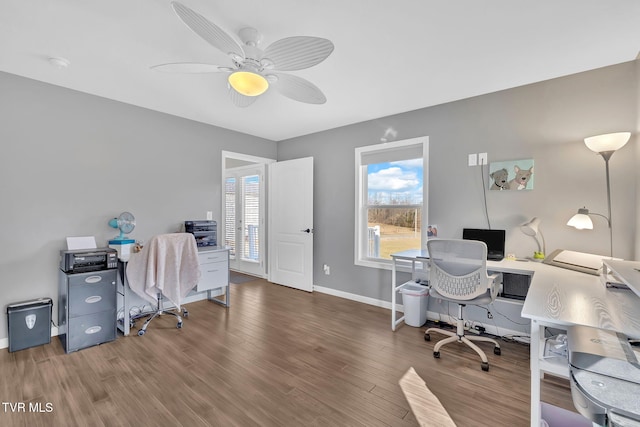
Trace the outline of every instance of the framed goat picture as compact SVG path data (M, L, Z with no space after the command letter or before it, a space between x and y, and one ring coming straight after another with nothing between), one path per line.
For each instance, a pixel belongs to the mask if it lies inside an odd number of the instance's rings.
M508 191L531 190L534 188L534 159L517 160L496 162L491 163L489 169L489 189L499 191L510 190Z

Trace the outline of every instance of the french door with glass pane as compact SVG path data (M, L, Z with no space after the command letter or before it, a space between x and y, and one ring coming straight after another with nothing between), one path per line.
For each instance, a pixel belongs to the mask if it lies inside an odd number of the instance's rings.
M259 164L226 170L225 187L225 207L224 211L225 221L225 245L231 248L230 255L230 269L263 277L265 273L265 265L264 260L265 244L265 200L264 165Z

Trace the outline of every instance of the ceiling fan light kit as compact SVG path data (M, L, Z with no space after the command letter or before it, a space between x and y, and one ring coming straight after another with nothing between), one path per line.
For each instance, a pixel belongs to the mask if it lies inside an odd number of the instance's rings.
M324 38L305 36L288 37L274 42L263 50L259 46L263 37L256 29L248 27L239 30L240 43L230 36L221 28L190 8L178 2L171 2L173 9L183 23L204 40L230 58L233 66L191 63L168 63L150 67L157 71L191 73L230 73L227 79L230 98L235 105L241 107L248 107L260 96L272 88L284 96L300 102L312 104L322 104L326 102L326 98L320 89L306 79L281 72L307 69L323 61L332 53L334 46L332 42Z
M244 96L258 96L266 92L269 87L269 83L266 78L259 74L248 71L236 71L229 75L228 80L229 83L232 88Z

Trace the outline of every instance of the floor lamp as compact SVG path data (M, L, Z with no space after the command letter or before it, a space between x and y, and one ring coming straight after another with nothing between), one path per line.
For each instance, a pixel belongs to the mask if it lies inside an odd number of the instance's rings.
M585 144L591 150L601 155L605 161L608 213L607 215L590 212L586 207L580 208L577 213L566 224L579 229L593 229L593 223L589 215L601 216L606 219L608 224L610 236L610 257L613 258L613 248L611 202L609 160L615 151L623 147L628 141L630 137L630 132L619 132L585 138Z

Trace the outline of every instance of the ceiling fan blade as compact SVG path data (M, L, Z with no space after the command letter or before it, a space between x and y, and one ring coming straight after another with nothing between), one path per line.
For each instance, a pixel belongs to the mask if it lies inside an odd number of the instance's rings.
M247 96L243 95L238 92L232 87L228 84L228 89L229 95L232 101L236 106L241 107L247 107L255 102L259 96Z
M277 81L273 83L273 87L281 94L291 99L301 102L312 104L324 104L327 99L320 89L307 80L293 75L276 73Z
M180 19L193 31L210 44L226 54L233 54L245 57L243 49L235 40L219 27L198 13L180 3L175 1L171 3L174 10Z
M227 71L228 67L224 67L216 65L211 64L195 63L169 63L165 64L161 64L149 67L152 69L158 71L169 73L204 73L223 72Z
M269 59L274 65L274 69L281 71L289 71L305 69L315 65L326 59L334 50L334 46L332 42L323 38L303 36L296 36L282 39L275 42L270 45L265 49L263 58Z

